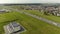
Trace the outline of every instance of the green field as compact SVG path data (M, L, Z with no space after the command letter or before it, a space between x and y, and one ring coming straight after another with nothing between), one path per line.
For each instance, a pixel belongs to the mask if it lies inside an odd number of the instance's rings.
M45 18L53 21L58 22L60 23L60 17L52 15L44 15L44 13L42 12L37 11L39 10L24 10L24 11L29 13L32 14L37 15L37 16Z
M4 31L3 26L7 24L11 21L14 21L15 20L21 24L26 30L25 32L24 32L20 34L60 34L60 28L57 27L49 24L40 20L34 18L20 13L16 12L12 12L8 13L0 14L0 34L4 34ZM16 20L17 19L19 20Z
M1 13L0 16L0 34L3 34L4 33L3 26L7 24L12 21L14 21L18 19L16 13L17 12L11 12L9 13Z
M19 14L20 18L21 19L17 21L28 31L21 33L22 34L60 34L60 28L56 27L52 25L48 24L47 23L42 21L29 16L23 14Z

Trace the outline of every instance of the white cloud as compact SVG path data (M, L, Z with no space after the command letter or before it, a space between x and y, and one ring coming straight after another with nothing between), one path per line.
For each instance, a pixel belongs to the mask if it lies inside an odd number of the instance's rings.
M0 4L3 3L60 3L60 0L0 0Z

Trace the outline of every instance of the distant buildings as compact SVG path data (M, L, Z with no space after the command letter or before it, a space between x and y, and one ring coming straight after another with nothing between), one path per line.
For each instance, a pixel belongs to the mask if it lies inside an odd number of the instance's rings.
M55 7L57 6L47 6L35 5L27 5L29 6L25 6L24 9L25 10L39 10L39 12L46 12L53 15L58 16L60 16L60 6Z
M1 8L0 13L5 13L9 12L9 10L3 9L2 10Z

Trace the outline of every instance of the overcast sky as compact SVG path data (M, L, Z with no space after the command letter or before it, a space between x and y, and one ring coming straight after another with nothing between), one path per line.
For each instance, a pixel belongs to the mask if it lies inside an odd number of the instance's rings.
M9 3L60 3L60 0L0 0L0 4Z

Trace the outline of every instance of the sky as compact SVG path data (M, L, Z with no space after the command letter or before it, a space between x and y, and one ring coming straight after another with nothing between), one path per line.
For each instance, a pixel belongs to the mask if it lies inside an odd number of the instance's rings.
M0 0L0 4L9 3L60 3L60 0Z

